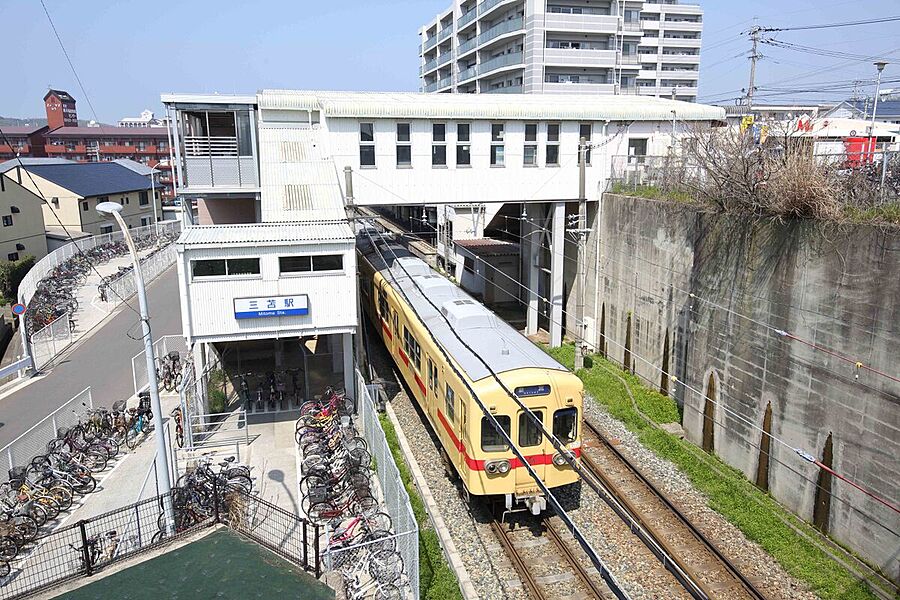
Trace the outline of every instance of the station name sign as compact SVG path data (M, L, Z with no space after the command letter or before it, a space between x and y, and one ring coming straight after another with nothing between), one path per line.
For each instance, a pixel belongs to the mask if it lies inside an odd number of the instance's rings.
M261 297L249 298L237 298L233 300L235 318L241 319L309 315L309 300L307 294L299 295Z

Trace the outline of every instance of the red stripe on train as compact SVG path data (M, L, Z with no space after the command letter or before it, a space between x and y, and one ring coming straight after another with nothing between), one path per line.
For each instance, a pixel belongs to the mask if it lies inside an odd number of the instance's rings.
M384 320L385 319L380 319L381 321L381 326L384 333L388 338L392 340L392 334L388 325Z
M422 395L426 397L427 399L427 393L426 388L424 384L418 375L414 371L414 377L417 384L422 393Z
M398 349L401 358L406 366L409 366L409 359L405 353L402 349Z

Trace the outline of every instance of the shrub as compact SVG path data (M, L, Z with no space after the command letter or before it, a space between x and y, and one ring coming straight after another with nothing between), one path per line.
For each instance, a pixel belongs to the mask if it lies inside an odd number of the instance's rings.
M226 394L222 391L218 389L211 389L208 394L209 398L209 409L211 414L221 413L225 411L227 400Z
M27 272L32 268L35 263L35 256L27 256L15 261L6 261L0 262L0 296L2 296L3 304L10 304L16 302L18 297L18 288L21 281Z

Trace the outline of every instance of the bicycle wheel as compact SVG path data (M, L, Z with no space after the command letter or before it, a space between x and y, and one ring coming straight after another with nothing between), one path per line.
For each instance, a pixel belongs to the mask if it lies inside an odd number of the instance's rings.
M28 515L37 523L38 527L42 527L49 520L49 514L45 508L36 502L32 502Z
M249 477L240 475L235 477L230 477L226 480L225 487L225 492L238 491L249 494L252 488L252 482Z
M396 585L392 583L388 583L384 584L379 584L375 591L374 600L401 600L403 597L401 589Z
M79 468L77 472L73 472L72 475L74 480L73 489L79 494L83 496L93 492L96 488L97 483L93 476L87 468L83 469Z
M126 445L130 450L134 450L138 444L138 432L136 428L132 426L126 433L125 437L125 441Z
M183 380L183 376L181 372L176 372L173 378L173 389L177 391L180 387Z
M155 544L161 541L165 538L165 533L162 529L153 535L151 539L151 544Z
M63 511L67 510L72 506L73 500L73 492L74 491L61 482L50 487L48 491L50 496L57 502Z
M0 540L0 561L12 561L18 553L19 547L10 537L2 537Z
M15 528L18 534L27 542L33 541L37 536L39 529L37 522L31 517L27 515L21 515L16 517L15 518Z
M392 530L392 519L386 512L377 512L365 518L365 524L370 531L381 530Z
M120 445L118 441L111 437L103 437L98 444L108 449L110 458L117 456L120 450Z
M378 511L379 505L377 500L373 496L363 493L358 492L356 497L354 500L354 505L359 513L366 515L373 514Z
M0 579L7 577L11 571L11 567L7 561L0 561Z
M176 443L179 448L184 448L184 432L182 428L178 427L176 430Z
M368 543L369 550L373 552L387 550L390 551L394 551L396 547L396 540L391 532L383 530L376 530L365 534L362 539L363 543Z
M85 452L84 453L81 462L89 469L91 473L97 473L105 470L107 464L107 460L103 454L90 450Z
M107 461L111 458L111 454L110 449L103 445L99 443L91 443L86 447L86 452L92 452L100 454L103 456L105 461Z
M322 524L334 517L336 515L337 511L331 502L319 502L311 505L307 512L307 516L312 522Z
M38 496L35 500L47 513L49 521L57 518L61 511L59 504L51 496Z
M402 558L398 552L394 550L377 550L372 552L371 558L368 566L370 575L380 583L385 584L397 581L401 576L403 572L403 562Z

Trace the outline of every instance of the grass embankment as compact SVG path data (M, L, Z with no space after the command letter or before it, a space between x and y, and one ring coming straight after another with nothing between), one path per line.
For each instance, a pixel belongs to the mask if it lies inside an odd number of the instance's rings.
M679 411L675 401L643 385L636 376L624 372L615 364L598 356L591 356L590 367L578 371L587 392L636 435L640 442L659 456L675 464L709 500L709 506L741 530L747 538L757 543L770 553L787 572L806 583L821 598L829 600L875 599L865 584L785 523L787 521L811 536L817 535L809 525L794 516L753 485L739 472L690 443L667 433L646 421L640 411L657 423L679 422ZM571 369L574 363L574 347L569 344L545 351ZM634 404L620 378L625 380L634 398Z
M437 534L431 526L425 506L416 488L408 466L403 456L393 424L385 414L380 414L379 418L389 446L410 499L411 504L419 529L419 560L420 598L426 600L463 600L457 578L444 557Z
M695 202L694 198L687 192L664 190L656 186L650 185L629 185L625 183L615 183L610 191L611 193L657 200L669 200L678 202L693 203Z

